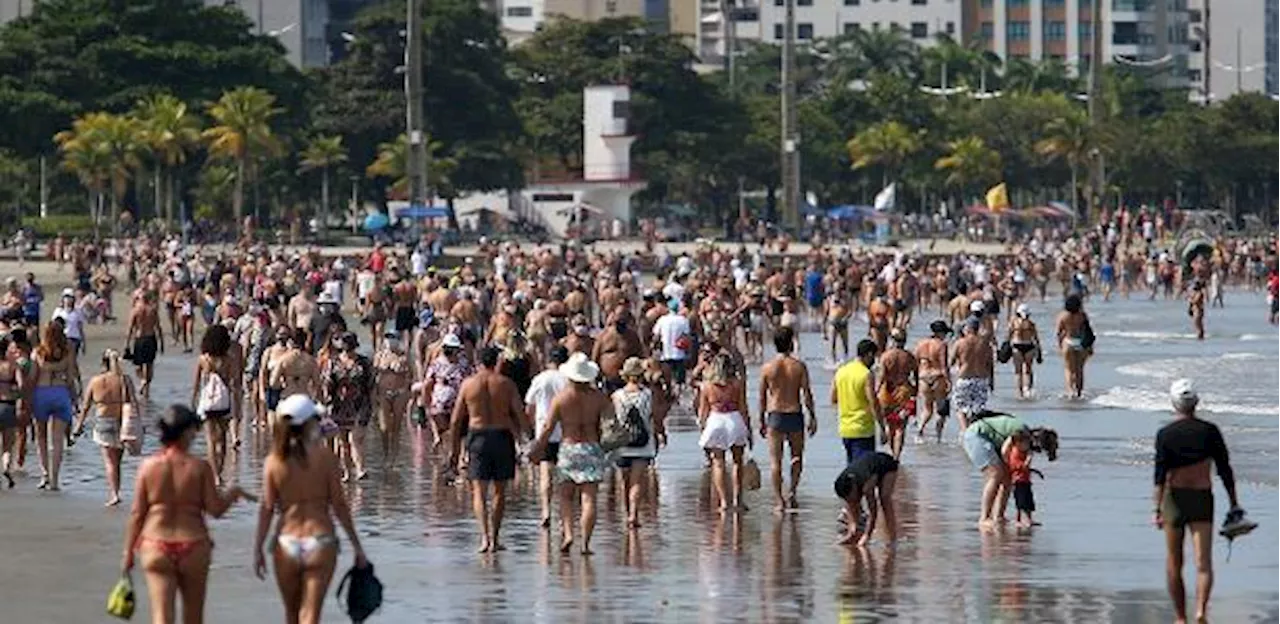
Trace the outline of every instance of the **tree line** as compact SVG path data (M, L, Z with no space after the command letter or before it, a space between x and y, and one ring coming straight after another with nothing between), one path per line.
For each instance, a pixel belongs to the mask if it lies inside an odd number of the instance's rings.
M393 0L370 7L355 18L342 59L323 69L303 72L288 64L280 43L254 31L238 8L154 0L45 0L28 15L0 27L0 116L10 122L0 126L0 210L30 212L38 202L39 161L50 167L49 201L55 212L117 216L124 208L144 218L174 219L185 206L187 216L224 220L255 213L273 217L332 214L349 190L367 200L404 195L406 148L403 111L404 3ZM1108 203L1155 203L1176 198L1182 205L1274 213L1277 193L1277 103L1261 95L1241 95L1208 107L1189 103L1186 91L1156 89L1155 69L1108 65L1104 73L1100 120L1088 120L1083 83L1062 62L1015 59L1005 63L980 47L942 37L926 49L894 30L874 30L814 42L798 51L796 73L803 190L824 205L867 203L886 183L897 182L900 210L933 212L943 200L958 208L995 182L1006 182L1016 204L1080 198L1086 167L1095 152L1106 162ZM511 189L581 170L582 88L625 80L632 88L633 163L650 184L637 198L641 214L659 214L669 203L691 204L708 223L737 214L738 191L745 191L759 216L774 219L779 184L780 50L771 44L752 44L736 60L734 72L699 72L692 52L678 37L649 32L639 20L554 21L519 46L507 46L495 17L470 0L433 0L424 7L424 75L430 187L447 201L467 192Z

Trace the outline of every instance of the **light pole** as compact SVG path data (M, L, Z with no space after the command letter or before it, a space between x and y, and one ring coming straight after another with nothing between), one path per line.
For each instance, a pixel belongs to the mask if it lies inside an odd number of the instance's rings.
M410 206L426 204L427 187L427 159L423 126L422 28L421 19L421 0L408 0L407 5L405 67L406 119L406 132L408 143L406 158L407 175L409 179L409 200Z
M1091 48L1088 87L1088 112L1091 134L1096 135L1098 126L1101 122L1102 62L1103 38L1106 31L1102 0L1092 0L1091 13L1092 17ZM1088 210L1090 218L1100 208L1102 187L1105 175L1102 152L1094 146L1089 152L1090 157Z
M799 166L798 157L799 137L796 127L795 102L796 94L795 75L795 0L785 0L784 38L783 42L781 72L782 85L781 104L781 158L783 197L783 212L781 221L786 225L795 226L799 221Z

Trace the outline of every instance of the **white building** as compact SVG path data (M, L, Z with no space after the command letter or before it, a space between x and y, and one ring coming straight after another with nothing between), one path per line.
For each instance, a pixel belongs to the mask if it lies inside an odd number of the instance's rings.
M795 0L796 39L798 43L852 33L859 29L899 29L921 46L930 45L938 32L955 37L961 32L962 0ZM785 12L784 0L734 0L726 3L721 0L698 0L699 12L695 49L703 63L721 63L725 52L726 14L735 18L731 25L737 41L759 41L781 44L784 34Z
M1240 92L1264 92L1274 95L1276 91L1276 72L1277 0L1240 1L1224 0L1191 0L1188 7L1190 28L1188 75L1194 101L1221 100Z

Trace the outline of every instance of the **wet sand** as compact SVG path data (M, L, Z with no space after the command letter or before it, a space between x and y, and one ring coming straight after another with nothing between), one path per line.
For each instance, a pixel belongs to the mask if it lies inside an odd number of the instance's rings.
M1035 484L1043 527L983 534L974 529L980 480L955 442L954 423L941 444L906 444L898 497L903 539L895 550L875 542L865 554L834 546L838 505L830 487L843 459L827 400L832 369L816 334L803 335L804 357L812 370L821 431L809 445L798 513L774 517L766 489L748 495L749 513L724 519L712 510L695 429L688 417L672 421L671 444L660 456L655 478L657 506L637 532L627 532L611 488L603 488L593 558L555 553L559 531L541 532L532 481L517 482L503 533L508 552L475 556L476 535L465 490L444 483L420 440L407 439L400 472L386 475L371 439L371 478L349 487L362 539L386 587L386 605L373 621L528 622L871 622L885 620L967 622L1152 622L1172 620L1163 584L1163 535L1149 526L1151 436L1170 416L1162 405L1171 373L1197 376L1210 417L1222 427L1232 451L1242 501L1261 528L1238 542L1228 563L1226 542L1215 542L1217 581L1211 615L1220 622L1277 621L1277 506L1276 331L1266 325L1260 296L1231 293L1226 311L1210 310L1208 342L1186 340L1186 316L1179 302L1090 303L1099 337L1098 355L1089 363L1086 401L1063 400L1060 359L1050 354L1038 370L1038 400L1013 401L1008 367L1000 367L995 405L1062 433L1061 459L1053 464L1037 459L1048 478ZM126 508L102 509L104 483L99 455L86 436L68 453L62 494L38 492L31 476L0 496L7 559L0 582L5 622L106 622L102 603L117 573ZM256 507L242 505L211 525L216 545L207 622L270 622L282 619L274 584L253 577L250 552ZM170 351L160 359L153 404L189 400L193 358ZM253 491L258 489L262 440L248 436L232 477ZM119 343L120 327L92 327L85 373L94 370L102 347ZM1032 304L1044 339L1052 328L1049 307ZM346 621L332 598L326 604L326 621ZM136 459L128 459L123 482L131 486ZM1225 512L1226 498L1218 486L1217 518ZM930 314L919 314L912 342ZM46 294L57 296L51 278L46 278ZM136 618L147 617L144 594ZM339 571L351 562L345 546ZM0 262L0 275L18 272ZM38 473L34 451L27 468Z

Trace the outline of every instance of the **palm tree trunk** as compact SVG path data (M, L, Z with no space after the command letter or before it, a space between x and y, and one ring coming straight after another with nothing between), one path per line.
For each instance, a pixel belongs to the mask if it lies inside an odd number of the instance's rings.
M455 209L455 198L451 196L446 199L447 217L447 223L450 230L456 232L460 230Z
M1071 186L1071 207L1073 214L1072 218L1074 226L1078 213L1078 187L1077 178L1078 174L1077 167L1073 162L1070 166Z
M162 208L161 165L157 164L153 170L154 196L153 209L154 217L158 219L162 216Z
M327 229L327 222L330 204L329 168L326 167L322 169L321 207L320 212L319 226L317 229L317 237L323 237Z
M239 158L237 161L237 170L233 196L233 210L235 221L239 224L243 220L244 193L245 158Z

